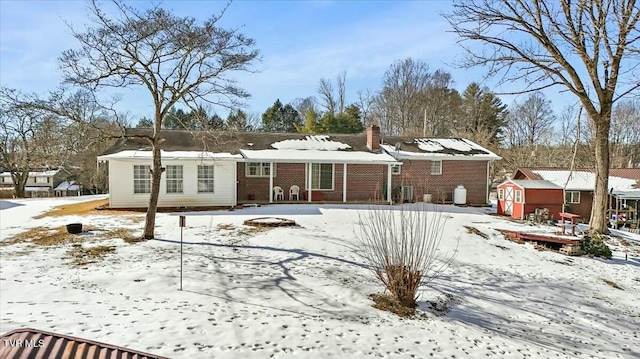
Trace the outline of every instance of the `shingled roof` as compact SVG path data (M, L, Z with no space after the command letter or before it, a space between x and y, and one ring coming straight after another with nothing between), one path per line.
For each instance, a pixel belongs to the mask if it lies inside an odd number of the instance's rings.
M366 145L366 137L365 133L357 134L347 134L313 135L297 133L238 132L220 131L207 132L180 130L162 130L161 137L166 140L161 144L164 151L196 151L225 152L233 154L240 154L240 149L249 150L258 150L277 149L271 145L279 143L285 146L290 146L297 141L314 142L334 142L346 145L347 146L337 146L331 150L344 151L355 151L377 153L368 149ZM117 141L113 146L103 153L103 156L127 150L152 150L150 145L145 139L125 137ZM148 128L135 128L126 130L126 135L142 135L151 136L152 130Z
M443 159L462 158L472 160L497 160L501 158L491 151L469 140L461 138L418 138L396 137L385 137L381 147L388 153L397 158L424 159Z

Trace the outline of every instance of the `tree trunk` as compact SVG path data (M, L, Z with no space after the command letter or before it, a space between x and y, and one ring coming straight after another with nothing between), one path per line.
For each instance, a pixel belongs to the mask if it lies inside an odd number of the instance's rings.
M604 115L594 116L593 121L596 133L594 142L596 166L596 181L589 229L591 233L608 233L607 224L608 194L609 196L608 182L610 162L609 147L609 131L610 111L603 111ZM609 112L609 119L605 114Z
M25 198L25 189L28 178L28 169L25 176L25 172L17 174L14 178L13 176L14 188L15 196L18 198Z
M151 190L148 209L146 215L145 227L143 235L143 239L153 239L154 237L155 219L158 205L161 177L163 170L161 163L161 151L160 144L158 139L158 135L156 135L152 147L153 157L153 161L151 179Z

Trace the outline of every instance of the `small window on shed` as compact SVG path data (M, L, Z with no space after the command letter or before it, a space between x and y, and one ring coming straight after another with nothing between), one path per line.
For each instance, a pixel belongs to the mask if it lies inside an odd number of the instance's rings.
M520 190L516 190L515 193L515 202L520 203L522 202L522 191Z
M503 190L502 188L498 190L498 200L504 200L504 188Z

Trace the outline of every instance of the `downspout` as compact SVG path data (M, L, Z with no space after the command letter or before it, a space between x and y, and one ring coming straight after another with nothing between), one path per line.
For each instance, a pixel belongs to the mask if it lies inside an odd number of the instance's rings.
M490 193L490 163L493 161L487 161L487 175L486 194L486 204L490 204L489 191Z

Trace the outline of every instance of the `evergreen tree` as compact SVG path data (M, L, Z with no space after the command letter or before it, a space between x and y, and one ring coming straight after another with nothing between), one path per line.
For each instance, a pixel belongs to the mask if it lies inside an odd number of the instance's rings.
M298 127L302 126L302 120L297 110L289 104L283 106L279 99L277 99L272 106L265 111L262 116L263 130L267 132L296 132Z

